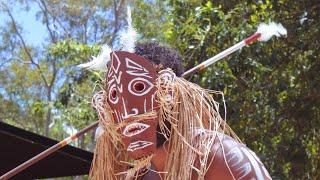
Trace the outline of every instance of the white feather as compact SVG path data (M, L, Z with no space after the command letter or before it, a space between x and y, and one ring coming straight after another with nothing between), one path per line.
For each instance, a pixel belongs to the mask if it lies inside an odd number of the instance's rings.
M137 33L135 29L134 29L132 25L131 10L129 6L127 8L127 21L128 25L126 31L120 33L120 42L123 51L127 51L133 53L134 53L135 44L137 37Z
M287 35L287 31L280 23L270 22L269 24L261 23L258 27L258 29L256 33L261 33L261 38L260 36L259 41L268 41L272 36L276 36L279 37L285 35Z
M82 64L78 65L78 67L82 68L86 68L92 70L104 71L105 73L107 70L107 64L110 60L110 53L112 52L111 48L107 45L103 45L100 52L98 56L94 57L93 55L92 57L92 61Z

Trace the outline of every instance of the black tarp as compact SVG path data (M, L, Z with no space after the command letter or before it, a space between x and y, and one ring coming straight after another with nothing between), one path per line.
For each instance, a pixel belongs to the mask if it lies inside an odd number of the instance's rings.
M43 151L59 142L54 140L28 131L0 122L0 176ZM68 145L28 168L12 178L13 179L31 179L48 178L70 176L83 175L88 174L93 156L93 153L77 148Z

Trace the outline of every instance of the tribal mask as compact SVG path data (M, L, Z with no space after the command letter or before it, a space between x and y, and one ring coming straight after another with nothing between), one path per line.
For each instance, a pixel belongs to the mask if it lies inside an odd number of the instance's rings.
M155 151L157 138L156 133L158 122L156 114L150 112L154 112L158 105L155 100L155 96L157 89L154 85L158 75L152 64L147 60L142 57L132 53L121 51L111 52L111 61L108 68L107 77L107 87L108 102L113 112L115 123L121 123L126 124L118 129L122 135L124 144L130 158L137 159L150 155ZM153 114L152 116L144 115L146 114Z

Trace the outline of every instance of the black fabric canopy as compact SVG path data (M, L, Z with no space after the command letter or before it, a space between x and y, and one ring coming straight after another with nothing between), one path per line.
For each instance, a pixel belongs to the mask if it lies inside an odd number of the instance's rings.
M22 163L59 142L54 140L28 131L0 122L0 176L4 174ZM31 179L48 178L70 176L83 175L88 174L93 156L92 153L81 149L70 146L67 146L52 154L18 174L12 179Z

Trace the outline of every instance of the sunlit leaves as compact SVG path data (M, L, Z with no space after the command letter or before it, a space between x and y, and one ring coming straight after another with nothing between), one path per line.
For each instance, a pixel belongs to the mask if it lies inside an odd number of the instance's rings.
M316 72L320 70L319 58L319 41L313 38L319 36L319 10L314 1L308 3L281 1L280 4L274 1L267 0L265 1L200 1L196 3L192 1L171 1L172 10L173 36L168 40L171 44L182 52L188 69L236 43L255 32L258 24L262 22L276 21L281 23L288 28L289 34L287 39L273 39L265 43L255 43L230 56L208 68L204 72L193 75L193 81L204 87L224 92L227 103L227 120L245 143L257 152L275 178L286 179L291 177L307 178L320 176L316 170L320 160L314 153L319 153L319 131L320 127L319 118L319 111L320 97L318 92L320 81L320 76ZM300 18L304 18L302 26ZM208 31L204 31L209 24Z

